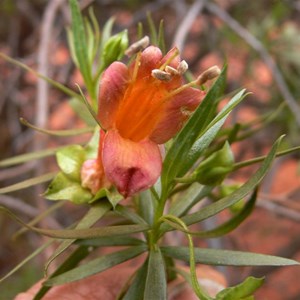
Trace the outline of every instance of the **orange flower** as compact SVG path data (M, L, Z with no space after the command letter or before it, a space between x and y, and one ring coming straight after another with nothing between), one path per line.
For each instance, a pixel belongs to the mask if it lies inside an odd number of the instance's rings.
M150 46L143 51L137 54L135 61L128 67L120 62L113 62L103 74L100 86L98 119L106 132L103 142L103 149L98 158L102 160L105 174L108 180L116 186L119 192L126 197L153 186L160 175L162 167L162 159L160 150L158 145L164 143L174 136L181 128L188 117L196 108L204 96L204 91L190 87L190 84L183 85L182 75L187 68L187 63L180 61L178 49L174 47L164 58L159 48Z

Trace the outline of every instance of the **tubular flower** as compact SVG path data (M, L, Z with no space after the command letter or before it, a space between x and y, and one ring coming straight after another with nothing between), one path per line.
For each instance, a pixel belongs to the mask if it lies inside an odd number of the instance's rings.
M191 84L184 84L182 75L187 69L186 61L180 61L178 49L173 47L164 58L159 48L150 45L143 52L139 52L129 67L120 62L113 62L103 74L100 86L98 118L105 132L101 157L105 174L108 180L115 185L120 193L126 197L134 194L139 191L149 188L157 181L162 169L162 159L159 144L163 144L175 135L181 128L188 117L196 108L204 96L204 92L191 87Z

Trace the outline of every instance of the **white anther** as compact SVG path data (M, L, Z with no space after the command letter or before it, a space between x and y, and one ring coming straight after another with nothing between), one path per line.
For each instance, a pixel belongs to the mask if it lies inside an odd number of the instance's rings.
M149 37L147 36L143 37L143 38L136 42L131 45L130 46L125 52L126 55L130 57L131 56L137 53L142 50L143 50L149 45L150 41Z
M151 73L152 76L157 79L163 81L170 81L172 77L170 74L164 71L157 69L153 69Z
M168 73L172 76L179 75L179 74L178 70L170 66L166 66L165 71Z
M177 68L177 71L180 72L178 73L182 75L183 74L188 70L188 65L186 61L184 60L182 60L179 64Z

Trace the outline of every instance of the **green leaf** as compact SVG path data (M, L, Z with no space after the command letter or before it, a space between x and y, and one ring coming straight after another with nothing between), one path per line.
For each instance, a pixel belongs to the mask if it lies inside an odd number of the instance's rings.
M163 54L166 54L165 35L164 37L164 20L161 20L159 25L158 38L158 46L161 50Z
M123 236L119 236L113 237L115 236L108 236L110 237L105 237L94 239L82 239L77 241L76 244L88 246L98 247L117 246L135 246L145 244L145 242L139 239L131 237Z
M138 206L139 214L148 224L153 225L154 211L154 200L152 197L151 192L148 188L148 190L140 192L139 195L138 202Z
M44 194L44 197L49 200L69 200L76 204L82 204L87 203L94 197L88 190L83 188L80 183L70 180L64 173L60 172L49 185L48 188Z
M112 29L115 19L114 17L110 17L106 22L103 28L102 33L100 48L100 53L102 53L104 46L107 42L111 35Z
M72 269L82 260L87 257L90 253L89 249L86 247L80 247L77 249L62 263L60 265L56 270L55 272L51 274L50 278L56 276ZM38 292L36 294L33 299L34 300L38 300L42 299L45 294L47 293L50 288L51 287L46 286L42 286Z
M226 234L230 232L239 226L252 212L255 206L255 204L257 196L257 189L256 189L250 199L240 212L223 224L213 229L201 232L188 232L192 235L203 238L212 238L221 236Z
M0 205L0 210L16 221L30 230L51 237L59 239L84 239L104 237L113 236L119 236L131 234L133 233L144 232L150 229L148 225L141 224L135 225L129 225L109 226L96 228L80 229L74 229L76 230L69 229L55 230L47 229L43 229L31 226L25 223L18 217L8 209Z
M115 212L119 214L125 218L133 222L133 223L140 224L147 224L147 222L137 214L133 211L128 208L128 207L120 205L119 205L115 208Z
M50 156L55 155L56 151L63 148L64 147L59 147L57 148L56 148L44 150L28 153L20 155L5 159L0 161L0 167L6 167L11 166L22 163L43 158Z
M87 263L64 273L48 280L43 283L46 286L51 286L63 284L70 282L76 281L101 272L107 269L119 264L123 262L131 259L139 255L147 250L147 246L141 245L143 246L137 246L133 247L120 251L112 253L102 256Z
M281 136L274 144L272 148L267 156L261 166L251 178L238 189L228 196L223 198L212 204L203 208L199 211L195 213L185 216L181 219L188 225L190 225L199 222L212 216L218 213L228 207L231 206L243 198L256 187L260 183L267 172L271 166L276 154L276 152L282 138Z
M156 45L154 46L158 46L158 41L157 30L152 17L150 12L148 12L147 15L147 20L149 28L150 34L151 44Z
M187 211L191 208L201 200L210 194L212 187L202 185L198 183L194 183L183 193L179 195L178 199L172 202L170 207L169 214L180 217L181 216L187 213Z
M225 84L225 75L226 67L225 67L216 81L202 102L196 110L183 128L176 137L164 160L163 169L161 177L162 178L163 198L167 198L170 183L172 183L173 179L178 176L183 176L180 173L183 167L186 163L186 159L193 145L198 138L200 133L204 130L207 125L213 118L218 101Z
M87 42L85 29L83 20L77 0L69 0L70 4L72 20L72 24L71 29L73 34L75 55L78 62L79 68L87 85L90 85L92 81L91 76L91 65L89 64L87 48L86 46Z
M84 216L78 223L75 228L76 229L83 229L91 227L93 225L105 215L111 209L111 205L107 202L104 201L93 204L89 210ZM77 240L75 239L70 239L68 240L64 240L54 252L47 261L44 269L46 274L48 268L52 261L56 258L68 248Z
M81 128L66 130L51 130L40 128L34 125L29 123L28 121L23 118L20 118L20 122L24 125L39 132L49 135L61 137L74 136L87 133L89 132L93 132L94 128L90 127L85 128Z
M44 183L51 180L57 173L58 172L52 172L43 175L26 180L22 181L22 182L15 184L2 188L0 188L0 194L3 194L16 191L19 190L31 187L32 186L37 185L41 183Z
M180 172L179 170L178 176L183 176L193 165L199 158L200 156L207 148L216 136L222 126L226 120L232 110L245 98L244 94L245 90L242 90L234 96L232 98L217 115L217 116L212 119L204 130L201 132L185 158L185 162L182 166Z
M147 276L148 263L147 259L142 266L137 272L135 276L133 281L128 290L122 299L123 300L139 300L143 299L143 296L145 288Z
M147 276L144 294L144 300L167 300L167 290L166 275L163 256L159 248L150 250L148 267Z
M216 249L209 249L195 248L194 251L195 257L195 261L198 263L210 265L237 266L285 266L300 265L297 261L290 259L274 256L247 252L226 250ZM160 248L164 255L187 262L189 262L190 251L189 247L164 246Z
M248 277L245 281L240 284L236 286L227 288L223 290L216 295L216 300L224 300L241 299L241 300L252 295L263 283L264 282L264 278L262 278Z
M83 147L79 145L72 145L65 147L58 151L57 150L56 156L57 162L59 166L62 171L70 180L80 182L80 175L81 167L85 159L85 152Z

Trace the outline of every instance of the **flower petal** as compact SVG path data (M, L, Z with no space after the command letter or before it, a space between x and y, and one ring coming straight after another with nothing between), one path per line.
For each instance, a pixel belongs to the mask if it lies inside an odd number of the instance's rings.
M139 191L144 190L154 185L160 175L162 166L162 160L159 148L156 144L148 140L145 140L137 143L127 139L122 138L116 130L111 130L107 132L104 142L103 155L103 164L106 176L117 188L120 193L126 197L134 194Z
M115 116L119 106L120 101L122 100L129 81L129 74L128 69L126 65L120 62L114 62L107 68L102 77L100 85L99 99L98 106L99 104L98 113L98 117L100 122L104 129L109 129L112 127L115 120Z
M204 97L205 93L204 92L194 88L187 88L170 99L166 108L163 116L154 129L149 138L154 142L158 144L163 144L174 136L182 127L187 119L190 115L197 107L201 101Z
M152 70L157 68L160 66L160 62L162 58L162 54L161 50L157 47L153 46L149 46L141 53L140 64L138 72L138 78L141 79L147 76L151 77L151 72Z

